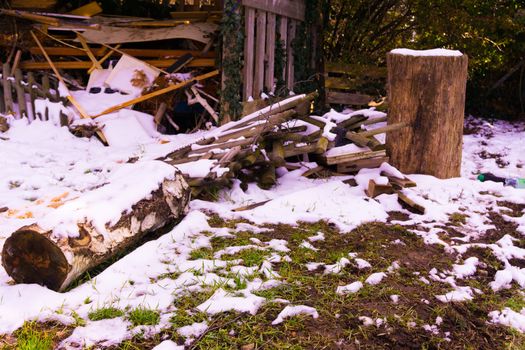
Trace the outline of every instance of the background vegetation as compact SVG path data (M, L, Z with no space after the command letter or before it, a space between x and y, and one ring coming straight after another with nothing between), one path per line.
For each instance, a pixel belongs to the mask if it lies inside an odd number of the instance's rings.
M505 118L523 118L525 106L524 82L525 28L525 2L512 0L325 0L325 49L327 60L353 63L385 65L386 53L397 46L415 49L444 48L459 50L469 56L469 78L467 92L467 111L472 114Z

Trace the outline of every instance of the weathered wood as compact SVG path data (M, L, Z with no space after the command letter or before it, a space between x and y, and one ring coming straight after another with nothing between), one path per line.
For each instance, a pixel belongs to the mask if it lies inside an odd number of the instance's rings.
M165 114L167 109L167 105L165 102L161 102L155 114L154 120L157 125L161 124L163 118Z
M391 184L384 185L380 185L376 183L372 178L369 182L367 191L367 195L372 198L374 198L382 194L392 194L394 193L394 189Z
M243 97L245 101L252 97L253 97L254 69L255 28L255 9L247 7L245 10L245 35L244 62L244 69L243 73L244 77Z
M366 105L374 99L371 96L363 94L357 93L351 93L332 91L327 91L327 102L331 104L339 104L357 106L361 106Z
M286 53L287 57L286 62L286 85L289 90L293 90L295 81L294 76L294 60L293 49L292 44L295 38L296 34L296 28L297 22L294 20L288 20L288 34L286 46Z
M286 77L287 67L286 62L287 58L287 54L288 44L287 46L288 38L288 18L286 17L281 17L280 20L280 25L279 29L280 39L282 42L282 48L285 50L283 60L284 62L282 70L281 75L283 81L286 81Z
M253 98L257 99L261 98L261 93L263 92L264 84L265 60L266 27L266 11L257 10L257 19L256 23L257 27L256 31L255 56L254 86L253 93Z
M202 53L201 51L191 50L156 49L147 49L123 48L117 51L120 45L113 47L112 55L120 54L124 53L130 56L136 57L153 58L178 58L183 56L186 54L190 54L195 57L206 58L213 58L217 55L214 51ZM87 54L82 48L64 47L44 47L49 56L87 56ZM91 51L96 57L100 57L108 53L109 48L104 46L105 47L92 48ZM28 51L32 54L41 54L39 47L31 47Z
M381 176L384 176L388 178L390 183L399 189L401 188L412 187L416 187L417 183L410 179L406 177L402 178L400 178L390 175L389 174L385 172L381 172Z
M251 7L268 12L302 21L304 21L305 15L305 5L304 0L242 0L242 3L244 6Z
M367 168L376 168L380 166L384 162L388 162L389 158L385 156L383 157L377 157L353 161L342 163L337 164L337 171L341 173L355 173L362 169Z
M386 152L383 150L379 151L369 151L353 153L339 155L333 156L326 156L325 159L326 164L331 165L343 163L346 163L363 159L379 157L383 157L386 156Z
M270 158L275 166L278 167L283 166L285 163L285 154L282 141L277 140L272 142L272 151L270 155Z
M162 89L157 90L147 94L128 101L115 106L109 108L98 114L90 117L95 118L103 115L115 112L123 108L125 108L137 103L150 99L154 97L159 96L168 92L176 90L186 86L196 81L201 81L220 74L218 70L216 70L211 72L191 78L191 79L174 84Z
M83 222L78 223L80 235L76 237L58 237L51 231L44 230L35 224L23 227L14 232L4 243L2 254L2 263L8 274L18 283L36 283L57 291L62 291L84 272L111 258L140 240L148 233L163 226L172 220L179 218L186 212L190 192L187 184L178 172L173 180L165 179L158 189L152 192L148 199L144 199L134 204L130 212L122 215L118 222L113 225L106 224L106 229L109 233L101 232L92 224L89 217Z
M89 69L92 67L93 63L89 61L55 61L55 67L59 69ZM47 62L22 61L20 64L20 68L27 70L35 70L52 69L51 65ZM210 58L197 58L187 64L187 67L215 67L215 60ZM158 68L166 68L173 64L174 61L170 59L161 60L144 60L144 62Z
M16 69L15 72L15 88L17 95L17 101L19 113L20 118L28 118L27 106L25 97L25 93L23 85L23 78L22 73L20 69Z
M265 87L268 92L273 92L274 88L275 60L276 33L276 16L272 13L268 13L267 18L266 43L266 57L267 65L265 73Z
M4 62L2 71L3 89L5 108L7 114L12 113L14 110L13 103L12 90L12 86L10 78L11 74L10 66L9 63L5 63Z
M398 201L403 204L407 206L408 206L408 210L414 212L418 214L425 214L426 210L427 209L423 206L417 203L411 199L401 191L396 191L396 192L398 196Z
M389 123L405 122L412 126L387 135L387 150L394 166L404 173L419 173L432 175L441 178L448 178L460 176L462 153L462 139L468 59L466 55L458 56L412 56L395 53L389 53L387 57L388 69L389 112L388 117Z
M29 93L30 98L30 102L32 114L33 116L33 120L36 119L35 103L36 95L36 90L35 85L36 87L36 81L33 72L27 72L28 82L26 91Z
M381 145L379 141L377 139L373 138L369 138L365 136L361 135L361 133L349 132L347 132L345 136L348 139L358 146L363 147L368 147L373 150L378 150L378 148L382 146Z
M369 137L380 134L385 133L387 133L402 129L408 127L408 123L404 122L399 122L401 123L396 123L382 127L366 131L360 132L359 134L364 137Z

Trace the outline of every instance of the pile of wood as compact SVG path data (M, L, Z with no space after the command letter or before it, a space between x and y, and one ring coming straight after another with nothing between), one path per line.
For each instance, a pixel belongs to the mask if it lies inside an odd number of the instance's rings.
M268 188L275 184L277 179L276 168L285 167L290 170L301 169L301 162L308 161L309 165L317 163L317 165L304 172L302 176L315 177L355 173L363 168L374 168L388 161L384 145L374 136L402 128L405 124L383 126L369 131L363 128L386 122L386 117L370 119L364 115L354 115L336 125L325 118L310 115L312 101L317 97L317 92L287 99L253 113L235 122L231 122L211 131L206 137L171 153L162 160L180 166L196 196L214 187L230 186L234 178L240 179L242 183L257 182L261 188ZM203 176L195 176L191 170L201 166L196 163L209 164L210 171ZM358 147L348 147L344 145L353 144Z

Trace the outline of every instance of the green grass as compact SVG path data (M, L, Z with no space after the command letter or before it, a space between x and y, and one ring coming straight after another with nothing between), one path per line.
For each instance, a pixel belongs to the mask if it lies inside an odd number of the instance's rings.
M149 309L143 307L139 307L129 312L128 318L134 326L143 325L154 325L158 324L160 320L160 316L158 311Z
M194 250L190 253L190 260L206 259L210 260L214 259L213 252L211 249L207 248L202 248Z
M17 340L17 345L16 349L21 350L47 350L53 348L53 343L52 336L48 333L44 331L37 329L35 322L27 322L16 332Z
M117 308L111 307L104 307L106 308L102 308L89 312L88 314L88 318L92 321L96 321L106 319L110 319L122 316L124 315L124 311L121 310Z

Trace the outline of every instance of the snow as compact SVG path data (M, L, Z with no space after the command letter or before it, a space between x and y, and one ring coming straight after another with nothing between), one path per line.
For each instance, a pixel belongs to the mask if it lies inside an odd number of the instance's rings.
M379 273L374 273L369 276L365 281L365 283L372 285L376 285L378 284L387 276L386 273L382 272L377 272Z
M363 287L363 283L359 281L357 281L350 284L343 286L341 286L337 287L336 292L337 294L341 294L342 295L352 293L356 293Z
M248 245L229 245L209 259L190 259L191 251L211 247L210 240L215 237L233 237L242 231L260 234L270 229L261 226L282 223L296 226L301 221L314 222L324 220L335 225L345 234L363 223L388 220L388 211L396 210L408 215L408 221L392 223L405 225L428 244L440 244L447 253L459 254L455 264L447 270L421 271L420 281L429 284L443 284L449 288L432 302L454 302L475 301L480 290L460 285L463 279L476 278L484 267L482 259L468 255L470 248L488 249L501 263L501 270L497 271L489 286L497 293L510 287L525 288L525 269L513 265L513 259L525 259L525 250L512 232L495 242L479 243L493 226L488 217L488 211L503 213L503 219L518 226L518 232L525 233L525 215L514 217L504 214L508 209L501 202L525 203L524 192L492 182L481 183L474 179L481 172L491 172L500 176L525 176L524 125L501 122L480 122L467 117L467 124L480 128L476 134L465 135L462 177L444 180L425 175L407 174L419 186L403 190L408 196L423 204L428 211L423 215L411 214L400 206L395 195L382 195L370 200L364 192L370 179L385 182L381 172L398 177L405 177L386 162L377 169L364 169L355 176L357 188L343 183L344 178L308 179L301 176L305 169L316 167L315 163L301 162L301 169L290 171L281 168L277 185L270 190L263 190L251 183L244 192L236 180L232 188L221 191L217 202L192 201L188 215L170 232L141 246L89 281L66 293L56 293L38 285L14 284L6 272L0 267L0 334L12 333L27 320L50 320L74 326L73 311L86 321L86 326L78 326L62 344L71 348L114 346L140 332L157 334L170 327L169 318L177 312L174 305L177 298L204 291L213 291L211 297L196 308L210 315L233 311L255 314L268 300L255 294L259 291L287 283L276 271L275 264L291 259L285 254L292 248L287 239L274 239L266 242L263 236L252 237ZM48 122L35 121L28 126L25 120L10 120L11 130L0 135L0 208L9 207L8 211L0 213L0 248L12 232L21 226L35 223L54 230L55 236L64 238L78 235L78 229L73 223L89 218L101 230L112 223L134 204L159 186L163 179L172 177L177 169L155 159L205 136L222 134L228 127L216 128L207 133L171 136L157 134L149 116L128 109L99 119L106 126L111 146L103 147L98 141L73 137L66 128L57 127L57 116ZM359 281L337 287L336 293L342 295L356 293L366 284L377 284L400 267L394 263L384 272L368 272L376 262L362 259L352 252L334 263L308 261L302 266L316 273L339 274L349 265L358 267ZM489 313L490 321L524 331L525 312L506 308ZM128 320L129 309L145 307L158 311L163 321L154 326L133 327ZM266 256L259 266L245 266L241 260L221 260L244 249L258 249ZM89 321L87 316L90 311L110 305L126 311L124 316L109 320ZM233 228L211 228L204 211L216 212L225 219L245 219L252 223L239 223ZM384 117L384 113L369 109L347 113L331 112L320 118L336 124L358 113L373 118ZM221 172L210 159L188 166L177 166L181 171L194 176L207 174L211 170ZM91 112L106 108L131 96L116 93L110 96L102 92L97 95L97 105L87 105ZM442 229L453 213L465 213L465 223L454 228L460 234L447 236ZM276 321L302 313L316 317L316 310L308 307L287 305ZM210 322L201 322L177 330L185 339L197 338ZM321 249L326 233L314 231L301 242L303 247ZM111 124L128 118L135 127L127 135L111 129ZM70 109L44 102L54 117L62 111L72 118L78 117ZM269 201L260 207L242 212L233 212L234 208L263 201ZM361 322L372 325L384 325L383 319L362 316ZM165 339L156 349L182 349L179 345ZM404 249L403 241L398 239L383 249ZM232 275L246 283L246 288L230 292L236 285ZM88 93L74 92L84 104L93 99ZM441 323L438 319L427 327L432 332ZM389 296L392 303L398 303L400 296L394 294Z
M279 313L275 320L272 321L271 325L276 325L282 323L287 318L299 315L309 315L316 319L320 316L319 315L316 309L312 307L301 305L294 306L288 305Z
M114 318L112 319L108 319L90 322L88 325L75 328L72 334L62 342L60 346L69 349L83 349L92 347L96 345L109 347L110 346L119 344L123 341L131 338L126 328L131 325L128 320L127 322L121 318Z
M170 340L165 340L153 348L152 350L184 350L184 346L180 346L178 345L174 342Z
M459 51L455 50L442 49L416 50L408 49L404 48L400 48L389 51L391 52L389 53L401 55L416 56L428 57L429 56L435 56L456 57L464 55Z

